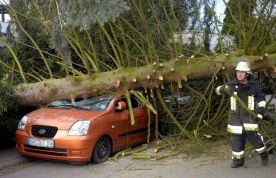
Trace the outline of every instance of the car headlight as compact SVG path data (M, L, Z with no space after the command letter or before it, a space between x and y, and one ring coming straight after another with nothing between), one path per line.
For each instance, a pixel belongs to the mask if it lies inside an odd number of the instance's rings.
M23 116L23 117L20 121L18 125L18 128L16 129L23 131L24 131L27 121L29 118L28 116Z
M78 121L72 125L68 133L68 136L80 136L87 135L90 123L90 121Z

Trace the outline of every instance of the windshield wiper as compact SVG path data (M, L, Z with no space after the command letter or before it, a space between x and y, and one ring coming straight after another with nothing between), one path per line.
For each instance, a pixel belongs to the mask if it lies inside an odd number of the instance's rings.
M72 105L65 104L63 105L49 105L46 107L55 108L63 108L70 109L75 107Z

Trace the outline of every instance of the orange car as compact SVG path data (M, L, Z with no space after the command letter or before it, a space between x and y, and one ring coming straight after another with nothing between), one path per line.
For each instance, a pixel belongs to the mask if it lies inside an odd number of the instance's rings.
M100 163L106 161L110 155L112 153L140 143L146 142L147 138L148 119L146 107L134 96L131 96L131 101L136 121L134 126L130 124L130 116L127 106L125 94L120 94L110 94L83 100L73 103L66 101L56 101L45 107L34 111L24 116L19 123L16 133L16 149L21 155L33 157L74 162L87 162L92 161L96 163Z

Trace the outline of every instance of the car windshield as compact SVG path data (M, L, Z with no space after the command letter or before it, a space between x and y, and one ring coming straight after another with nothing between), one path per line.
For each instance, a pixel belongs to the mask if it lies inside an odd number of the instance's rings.
M69 102L65 100L59 101L55 101L48 105L47 107L55 108L74 109L78 109L95 110L106 110L109 104L113 97L113 95L109 94L105 95L104 95L87 99L85 99L72 103Z

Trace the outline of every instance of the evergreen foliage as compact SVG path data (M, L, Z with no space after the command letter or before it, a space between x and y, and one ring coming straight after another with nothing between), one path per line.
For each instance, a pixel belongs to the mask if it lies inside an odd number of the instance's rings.
M233 42L235 50L244 50L244 53L248 55L256 54L260 54L264 53L265 46L272 44L275 40L275 2L270 0L263 0L259 1L253 0L229 0L225 13L226 17L225 17L222 30L222 34L227 35Z
M236 52L238 56L246 54L264 54L266 48L273 51L275 40L275 8L274 1L268 0L257 1L253 0L228 0L224 23L219 22L214 9L216 1L178 0L73 0L31 0L25 1L11 0L7 8L11 16L10 29L6 41L2 38L5 48L1 49L0 75L1 79L0 94L0 113L8 110L7 101L11 100L12 91L9 85L14 86L21 83L28 83L42 81L52 78L75 77L87 74L92 77L95 73L116 70L123 68L142 66L148 64L156 64L183 56L191 59L204 56L212 55L211 44L211 38L217 35L219 39L218 49L220 53L225 52ZM192 96L188 104L178 110L176 115L179 122L178 127L183 126L185 132L198 139L203 132L221 135L220 129L225 122L226 105L220 100L213 96L215 84L215 76L209 81L194 81L184 82L180 80L164 86L170 91L164 91L162 95L178 96L183 93ZM159 89L152 88L150 94L153 98L158 96L159 102L163 103ZM171 112L174 108L163 105L164 109L172 119L176 120ZM229 47L223 43L222 35L229 41ZM204 13L203 18L199 18L201 13Z
M66 27L69 26L78 28L80 31L84 31L90 29L92 25L98 22L102 25L110 20L114 20L122 13L130 9L125 1L126 0L70 0L60 0L57 4L57 9L60 14L58 14L58 17L62 26Z

